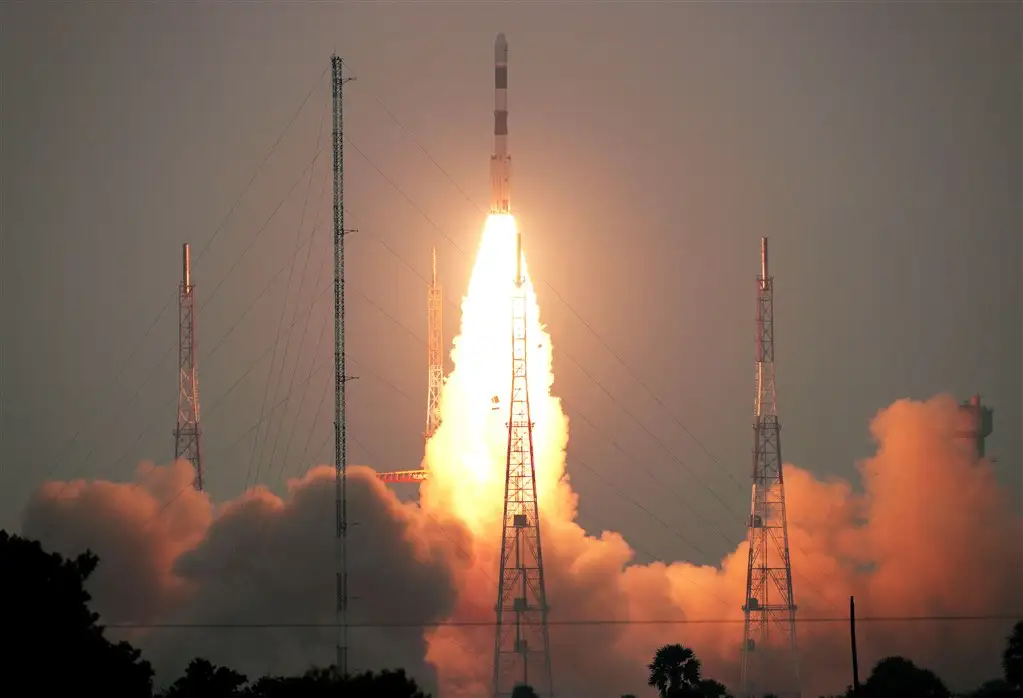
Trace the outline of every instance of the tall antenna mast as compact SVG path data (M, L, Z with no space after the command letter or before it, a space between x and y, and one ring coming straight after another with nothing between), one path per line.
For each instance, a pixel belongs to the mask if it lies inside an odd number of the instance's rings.
M196 354L194 286L191 281L190 268L190 246L185 242L182 254L182 279L179 292L179 387L177 418L175 433L175 460L188 460L194 468L196 475L193 483L196 490L204 491L204 477L201 452L201 430L199 416L198 372Z
M335 489L337 550L336 571L336 608L338 632L336 647L336 671L340 677L348 677L348 589L347 566L347 493L346 382L350 379L346 373L344 322L345 317L344 284L344 236L352 231L344 229L343 174L343 85L352 79L343 76L343 62L339 56L333 55L331 61L332 69L333 119L333 211L335 346L334 374L335 378Z
M553 697L553 690L548 625L548 610L545 587L533 443L533 431L528 390L526 318L527 298L522 269L521 236L516 232L517 259L512 300L512 382L506 468L506 477L494 660L493 698L506 698L518 684L532 685L539 695Z
M442 318L443 300L442 289L438 281L436 248L432 252L432 277L428 292L428 395L425 438L429 440L439 426L441 417L440 406L440 399L444 376L443 343L443 327Z
M741 669L741 698L756 698L770 691L781 697L800 698L800 686L794 599L788 537L775 378L774 351L773 277L768 274L768 246L766 237L761 239L761 274L757 277L756 344L757 388L754 409L754 432L752 505L748 528L749 553L744 612L744 632Z

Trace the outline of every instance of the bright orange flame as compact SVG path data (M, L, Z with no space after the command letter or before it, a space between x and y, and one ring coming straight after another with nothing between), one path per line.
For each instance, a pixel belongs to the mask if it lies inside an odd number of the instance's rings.
M512 302L516 269L517 229L513 215L492 215L487 220L467 293L462 303L461 335L455 339L452 354L454 369L447 379L441 397L442 424L427 446L426 459L431 478L420 494L424 509L458 518L477 535L495 531L502 512L507 446L512 357ZM536 296L523 254L522 267L527 304L527 366L531 413L534 424L534 451L539 499L546 512L555 503L557 484L564 472L564 451L567 440L567 422L558 399L552 396L551 341L540 321Z

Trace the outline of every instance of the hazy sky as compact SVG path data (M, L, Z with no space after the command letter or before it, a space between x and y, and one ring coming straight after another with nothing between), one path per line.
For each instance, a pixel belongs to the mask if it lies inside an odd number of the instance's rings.
M330 115L329 56L336 49L359 78L346 86L346 206L350 212L348 325L351 460L387 470L418 466L426 404L425 285L431 245L437 245L450 343L489 198L493 35L502 30L509 40L513 202L555 350L556 388L572 421L568 469L580 494L583 524L620 530L639 548L658 557L701 559L623 497L633 498L715 554L733 548L678 502L681 498L738 541L748 500L753 388L753 298L761 235L769 236L776 284L777 351L785 459L823 475L854 477L856 461L873 453L867 422L896 398L981 392L996 411L990 446L1000 478L1020 510L1023 335L1023 166L1020 3L385 2L384 3L4 3L0 8L3 328L0 525L16 527L28 493L46 477L129 478L139 459L171 460L176 394L176 294L181 242L193 243L208 491L220 499L257 480L280 489L285 479L332 457L330 386L329 291L329 149ZM254 449L251 429L274 396L290 396ZM259 164L313 87L312 95L266 165ZM294 250L299 233L313 236L313 254Z

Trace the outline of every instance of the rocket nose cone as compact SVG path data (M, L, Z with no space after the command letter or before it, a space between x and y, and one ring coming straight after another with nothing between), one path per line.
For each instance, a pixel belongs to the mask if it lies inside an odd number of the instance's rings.
M502 63L507 63L508 47L504 33L499 33L496 38L495 43L495 62Z

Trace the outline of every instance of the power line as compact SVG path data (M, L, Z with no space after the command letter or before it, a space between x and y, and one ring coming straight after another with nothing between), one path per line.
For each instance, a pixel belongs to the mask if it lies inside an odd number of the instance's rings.
M287 309L296 257L299 251L312 183L312 176L315 169L315 164L322 150L321 145L325 112L321 117L316 144L316 155L308 172L309 176L303 204L299 226L295 238L295 249L288 265L288 271L285 291L278 322L271 362L267 375L259 414L262 415L266 405L274 365L280 343L282 326ZM254 479L258 481L259 472L269 436L273 415L271 414L265 430L262 445L259 449L259 457L256 463L256 455L259 438L258 430L253 443L246 480L246 486L254 464L256 469ZM281 360L272 401L276 401L290 343L291 333L289 328L285 349L285 353ZM309 250L313 245L310 240Z
M297 430L309 385L308 381L303 389L303 394L298 407L292 427L289 431L281 464L289 462L289 457L294 436ZM322 386L321 393L321 398L313 417L309 438L307 440L306 448L317 423L329 383L325 382ZM324 315L320 333L313 351L313 357L318 356L320 347L331 317L329 313ZM289 394L293 388L298 366L297 358L286 390ZM306 327L302 335L298 352L300 358L305 339L311 314L306 317ZM317 285L328 260L325 255L321 260L321 264L316 276ZM303 450L303 456L296 462L300 463L304 462L305 453ZM274 451L276 450L276 441Z
M228 270L221 278L216 287L204 301L204 305L208 305L210 301L216 294L224 283L231 275L238 265L278 213L290 196L306 176L315 163L324 148L319 148L314 154L310 161L298 176L275 208L256 232Z
M104 624L105 628L128 629L298 629L337 628L338 623L286 623L260 622L256 623L154 623L138 624L122 623ZM549 619L546 624L554 626L627 626L734 625L741 624L745 621L741 618L690 619L587 619L567 620ZM856 618L856 623L985 622L1018 620L1023 614L1015 615L1000 614L984 615L882 616ZM439 621L395 621L349 622L348 627L374 629L399 628L418 629L449 627L495 627L496 621L454 620ZM848 623L848 616L801 617L800 623Z
M285 136L297 120L304 108L326 74L327 68L325 67L303 99L298 108L281 131L273 144L267 152L249 180L243 188L242 192L234 202L226 215L204 246L196 256L196 262L204 254L223 229L246 194Z
M308 332L312 314L306 316L305 324L301 333L294 363L288 382L287 393L292 390ZM297 427L302 408L304 405L309 383L304 388L286 444L282 460L281 473L288 460L292 438ZM314 245L307 246L306 255L300 275L299 287L296 293L296 306L303 292ZM285 422L282 417L281 427L277 430L269 458L270 468L274 460ZM319 355L319 349L330 317L329 313L324 315L324 322L313 352L314 357ZM322 256L313 285L318 285L327 261L327 256ZM324 206L317 206L312 226L313 231L317 231ZM322 202L328 179L324 177L316 200ZM292 333L289 332L285 353L285 357L289 355ZM281 381L279 375L278 388ZM278 394L275 389L275 399ZM282 360L282 373L284 364Z

